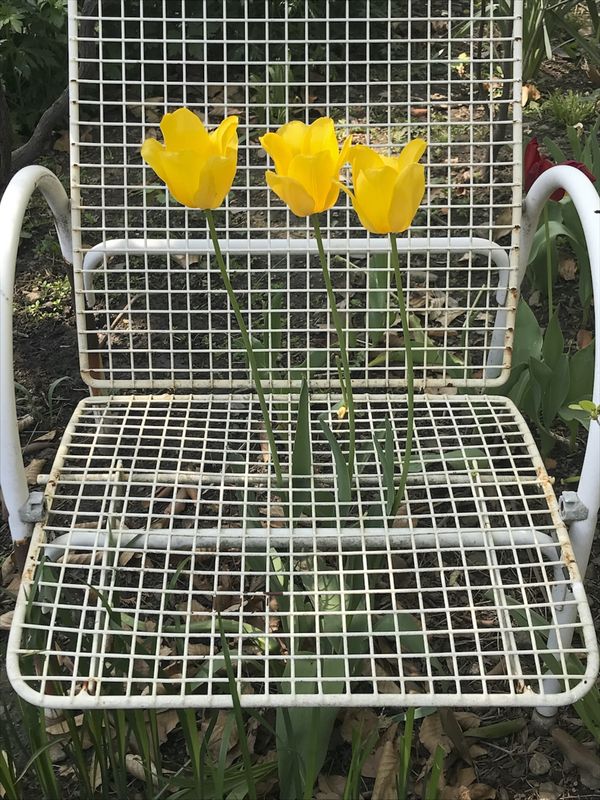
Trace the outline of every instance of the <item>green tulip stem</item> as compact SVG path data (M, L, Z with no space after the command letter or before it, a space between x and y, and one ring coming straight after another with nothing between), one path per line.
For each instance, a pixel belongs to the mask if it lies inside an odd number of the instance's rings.
M548 319L552 317L554 309L553 304L553 281L552 258L549 222L548 211L548 207L546 203L543 208L544 229L545 233L547 286L548 308Z
M212 210L206 210L206 216L219 270L238 324L243 343L245 347L251 372L263 417L264 424L269 444L271 456L276 475L277 486L281 488L283 484L283 477L273 430L256 360L249 335L232 285L228 274L227 269L220 247Z
M311 218L314 233L317 244L321 266L331 312L338 339L343 370L344 380L343 392L348 411L349 429L348 469L351 481L354 473L355 455L355 412L346 336L339 312L336 304L335 295L323 243L318 214L313 214Z
M390 233L392 263L395 275L398 303L404 341L407 391L407 428L405 448L399 485L394 497L391 515L393 519L397 513L404 496L409 470L412 451L414 416L414 378L412 344L410 336L409 326L399 262L396 236L394 233Z

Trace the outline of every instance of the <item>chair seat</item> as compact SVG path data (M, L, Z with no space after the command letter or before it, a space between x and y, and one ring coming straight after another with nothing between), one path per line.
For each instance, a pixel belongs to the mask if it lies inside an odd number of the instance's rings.
M257 401L246 395L206 395L121 396L89 398L79 405L67 429L46 487L47 513L34 534L9 641L8 671L14 686L28 701L53 707L228 707L231 699L223 651L226 640L243 706L395 706L558 705L572 702L584 694L598 670L598 653L591 616L573 554L548 476L523 419L509 400L493 396L421 395L415 398L414 446L404 501L394 519L386 517L392 487L377 450L393 447L398 466L406 437L406 397L379 393L357 397L357 467L351 503L339 502L339 473L319 421L325 419L345 449L348 419L340 419L330 396L311 397L312 473L276 486ZM299 438L297 398L277 395L269 399L285 475ZM566 610L574 620L575 636L568 648L560 643Z

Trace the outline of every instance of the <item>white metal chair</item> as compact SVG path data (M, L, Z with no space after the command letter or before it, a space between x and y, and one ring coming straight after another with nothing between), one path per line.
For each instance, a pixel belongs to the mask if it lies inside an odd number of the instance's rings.
M2 290L2 487L15 543L32 538L9 642L8 671L15 690L28 701L57 708L230 706L219 623L222 619L243 705L552 706L573 702L590 688L598 670L598 648L582 583L599 504L600 426L592 424L579 491L587 517L566 528L548 476L525 421L510 400L485 392L508 378L518 288L541 207L557 185L568 189L584 224L594 278L597 334L600 330L600 236L598 195L583 175L566 166L544 173L522 205L520 99L521 2L489 3L476 0L252 2L245 0L99 0L91 19L92 36L79 36L82 3L70 0L71 200L48 169L29 166L14 177L0 205ZM386 484L372 439L385 443L385 418L392 420L393 447L400 462L407 430L403 350L384 239L365 235L344 196L323 224L337 297L345 312L356 393L359 467L348 506L336 499L336 469L318 419L325 414L342 444L348 433L334 411L339 395L335 340L309 230L266 190L259 134L293 118L310 121L323 113L333 117L342 132L388 151L419 134L429 141L426 200L401 251L417 373L415 445L404 506L391 526L382 514ZM73 265L81 375L93 393L73 414L41 497L29 497L19 445L12 383L11 308L17 243L24 210L35 187L43 192L54 215L64 256ZM314 469L306 476L302 516L291 526L285 509L290 495L275 485L239 337L221 284L202 215L177 206L139 156L140 143L155 133L162 114L185 104L213 125L232 112L240 115L240 164L234 188L217 218L224 252L261 361L286 474L296 433L299 383L308 376ZM594 399L600 403L600 365L596 359Z

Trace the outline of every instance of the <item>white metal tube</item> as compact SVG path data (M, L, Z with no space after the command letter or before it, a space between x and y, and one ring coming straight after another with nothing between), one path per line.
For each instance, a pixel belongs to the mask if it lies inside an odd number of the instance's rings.
M345 552L354 550L411 547L427 549L438 546L450 549L460 546L488 550L490 540L497 546L511 546L520 548L535 547L540 549L543 557L556 563L556 577L558 581L563 575L559 546L548 533L527 529L490 529L486 530L454 529L415 529L411 530L374 528L362 533L355 528L295 528L284 527L271 530L251 528L210 528L161 531L127 528L111 528L110 533L88 529L75 529L43 545L46 561L57 561L66 549L96 549L108 545L123 550L130 549L183 550L197 548L201 542L202 549L215 549L225 551L243 546L249 552L262 552L274 549L289 550L291 540L297 550L316 548L325 553L340 548Z
M559 165L543 173L534 183L526 198L522 223L521 256L521 270L524 274L532 242L538 223L542 207L555 190L562 188L569 194L577 210L583 230L590 261L594 301L596 348L600 337L600 196L591 182L583 173L571 166ZM591 421L581 475L577 491L578 496L588 510L587 519L570 524L570 536L573 550L581 575L585 576L600 506L600 425ZM572 628L560 627L560 643L555 632L549 637L548 648L552 651L569 645L573 633ZM596 349L592 398L595 403L600 403L600 358ZM575 620L571 606L567 602L561 612L557 613L557 621L561 626ZM539 707L538 712L545 716L553 716L557 709L550 707ZM552 692L557 685L556 679L549 679L547 691Z
M0 484L9 515L9 527L14 541L21 541L31 536L32 524L23 522L19 513L28 498L28 488L25 475L18 430L14 386L13 341L12 330L13 296L17 253L24 214L31 196L37 188L43 193L53 215L63 256L71 264L72 255L69 201L66 192L57 177L47 169L39 166L28 166L19 171L9 183L0 202L0 324Z
M93 287L93 273L104 261L105 257L120 255L145 253L179 255L195 255L214 252L212 243L207 239L189 238L185 239L145 238L135 239L112 239L97 244L88 251L83 260L83 280L87 306L92 307L95 302ZM479 237L430 237L424 238L398 239L398 249L403 252L469 252L482 255L488 255L498 267L501 277L498 292L498 302L503 305L505 298L509 261L505 250L498 244ZM228 239L221 241L221 249L225 254L237 255L250 253L256 255L276 254L280 255L317 253L317 243L312 239L297 238L275 239L266 238ZM385 253L390 250L387 238L352 238L332 238L323 240L326 252L339 255Z

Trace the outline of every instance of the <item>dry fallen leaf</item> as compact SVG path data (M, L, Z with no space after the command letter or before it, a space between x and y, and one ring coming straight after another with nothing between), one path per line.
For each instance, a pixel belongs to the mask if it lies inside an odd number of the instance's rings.
M373 790L371 800L396 800L397 796L396 789L396 775L398 767L399 753L398 747L391 740L384 743L378 766Z
M522 89L522 106L525 107L529 101L536 101L541 98L541 94L536 85L530 82L523 84Z
M363 738L367 737L372 731L379 728L380 718L371 709L363 708L353 708L346 711L344 717L340 730L341 735L344 741L348 743L352 743L353 734L355 730L360 731Z
M335 775L328 775L320 774L318 778L318 788L315 796L315 800L343 800L344 791L346 783L346 777Z
M13 579L15 572L17 571L12 553L11 552L2 562L1 569L1 574L2 586L8 585Z
M68 129L63 131L61 131L59 136L54 143L53 148L55 151L68 153L70 149L70 138Z
M381 738L376 750L366 758L361 769L361 776L375 779L377 775L380 761L384 752L385 742L394 742L398 728L398 723L393 723L385 732Z
M579 769L580 773L581 782L589 788L600 788L600 759L593 750L586 747L560 728L555 726L551 732L552 739L571 763Z
M56 430L52 430L36 438L27 444L23 446L22 451L23 455L27 455L47 449L49 445L53 442L56 437L57 432Z
M580 329L577 334L577 343L578 349L583 349L590 345L593 340L593 335L591 331L584 329Z
M174 709L170 709L155 715L158 738L160 744L163 744L167 740L169 733L177 727L179 719L178 712Z
M36 486L38 475L40 475L46 463L46 459L34 459L25 467L25 474L28 486Z
M129 753L125 757L125 765L128 772L138 780L145 782L146 777L144 769L144 765L141 756ZM156 768L153 763L151 766L152 781L154 785L158 784Z
M0 630L4 630L6 631L10 630L14 613L14 610L10 610L0 615Z
M99 788L102 783L102 771L98 759L94 753L88 770L88 776L91 788L94 791Z
M560 259L558 267L559 276L566 281L572 281L576 279L578 269L576 261L571 257L567 256Z

